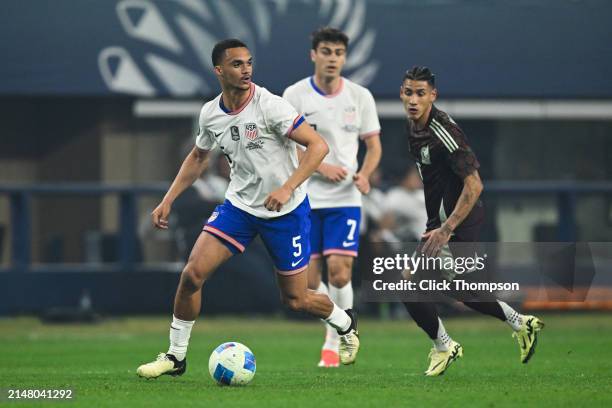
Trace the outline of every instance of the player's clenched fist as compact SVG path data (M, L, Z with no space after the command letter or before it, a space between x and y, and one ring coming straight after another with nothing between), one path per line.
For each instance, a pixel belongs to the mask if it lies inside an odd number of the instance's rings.
M273 211L280 212L282 206L288 202L293 192L292 188L285 186L283 186L269 194L264 202L264 205L268 210Z
M168 229L168 217L171 210L171 204L164 201L162 201L153 211L151 214L153 223L157 228L164 229Z

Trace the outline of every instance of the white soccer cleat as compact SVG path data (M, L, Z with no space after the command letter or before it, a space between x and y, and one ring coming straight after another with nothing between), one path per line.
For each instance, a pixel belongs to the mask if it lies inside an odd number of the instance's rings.
M357 321L352 309L347 309L346 312L351 318L351 325L349 329L346 333L339 333L340 338L339 355L340 362L344 365L354 364L360 347L359 334L357 328Z
M179 362L174 355L164 353L160 353L155 361L141 365L137 370L137 375L144 378L156 378L162 375L180 376L186 372L186 358Z

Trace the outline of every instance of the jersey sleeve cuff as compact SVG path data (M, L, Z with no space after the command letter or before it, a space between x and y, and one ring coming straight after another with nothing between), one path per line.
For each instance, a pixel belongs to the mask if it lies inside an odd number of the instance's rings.
M371 137L377 136L380 135L380 129L378 129L376 130L362 134L358 137L362 140L365 140Z
M294 120L292 125L289 129L286 135L289 136L290 136L292 132L296 129L303 123L305 119L304 119L303 115L298 115Z

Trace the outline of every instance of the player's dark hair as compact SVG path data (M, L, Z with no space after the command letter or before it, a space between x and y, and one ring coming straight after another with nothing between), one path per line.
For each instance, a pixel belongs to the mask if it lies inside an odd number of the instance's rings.
M224 52L228 49L235 48L242 48L240 47L248 48L243 42L237 39L231 38L230 39L226 39L216 43L213 49L211 58L212 60L213 66L219 65L222 60Z
M422 66L413 66L411 69L406 71L404 75L404 81L408 79L411 80L422 81L426 81L433 88L435 88L435 76L428 67Z
M320 42L341 43L348 49L348 45L349 39L347 35L341 31L335 28L329 27L324 27L319 29L312 33L312 49L316 50Z

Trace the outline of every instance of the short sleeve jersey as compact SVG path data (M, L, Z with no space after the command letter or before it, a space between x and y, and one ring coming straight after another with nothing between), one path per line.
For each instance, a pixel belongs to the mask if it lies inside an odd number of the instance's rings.
M301 80L286 89L283 95L295 108L299 112L303 114L305 119L326 141L330 150L323 162L347 168L349 175L340 183L328 181L318 173L314 173L307 182L307 190L311 205L313 209L324 208L354 206L361 206L361 195L353 183L352 178L358 168L357 154L360 140L380 134L380 125L373 96L367 89L345 78L341 78L339 89L333 94L327 95L315 85L313 76Z
M296 169L298 164L295 142L288 137L303 121L303 117L285 100L252 83L249 96L246 102L234 111L230 111L224 106L221 94L202 107L199 119L199 132L196 139L196 144L200 149L211 150L218 147L228 160L231 169L229 185L225 197L236 207L259 218L274 218L287 214L297 207L306 197L304 186L298 187L280 212L270 211L264 207L264 201L269 194L283 185Z
M463 179L474 171L479 169L480 165L464 133L454 120L446 113L432 106L426 126L418 130L413 121L408 120L407 126L410 152L417 164L423 181L426 207L428 219L427 224L427 231L440 227L454 209L463 189ZM479 199L465 220L456 228L455 233L460 235L462 229L481 222L484 216L483 202Z

